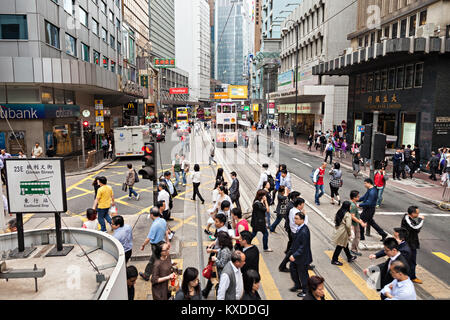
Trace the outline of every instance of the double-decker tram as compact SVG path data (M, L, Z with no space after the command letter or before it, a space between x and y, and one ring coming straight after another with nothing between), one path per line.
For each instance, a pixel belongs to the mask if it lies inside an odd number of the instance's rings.
M190 111L188 107L178 107L176 110L176 121L178 125L184 123L184 124L188 124L189 120L189 111Z
M215 106L215 116L216 124L215 128L216 132L215 134L216 146L225 148L228 147L232 147L237 148L238 141L237 114L237 105L234 103L217 103Z

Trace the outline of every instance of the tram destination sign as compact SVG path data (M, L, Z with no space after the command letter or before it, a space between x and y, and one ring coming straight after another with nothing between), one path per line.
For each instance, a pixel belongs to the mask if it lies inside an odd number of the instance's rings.
M24 159L6 159L5 163L7 182L7 190L8 204L10 213L59 213L67 211L67 202L65 180L64 162L62 158L48 158L30 159L26 158Z

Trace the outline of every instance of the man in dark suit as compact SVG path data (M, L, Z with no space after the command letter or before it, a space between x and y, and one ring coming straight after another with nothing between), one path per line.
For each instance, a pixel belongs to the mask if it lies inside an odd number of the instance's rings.
M410 260L411 258L411 249L407 242L406 243L406 238L408 233L406 229L404 228L398 227L400 228L394 228L394 238L397 240L398 244L398 249L408 262L408 265L411 266ZM378 259L387 255L383 249L374 254L369 255L370 260L371 259Z
M397 261L401 261L407 268L409 273L409 266L408 262L398 249L399 245L395 238L389 237L384 240L383 243L384 247L384 251L389 258L385 262L378 265L380 272L379 285L377 285L377 290L380 290L390 283L394 280L390 272L390 266L392 262ZM368 273L368 269L364 269L363 271L366 276Z
M246 264L240 269L245 277L247 270L256 270L259 274L259 250L256 246L251 244L252 239L253 237L251 232L247 231L242 231L240 234L240 244L242 247L242 251L246 257Z
M295 285L290 291L295 292L301 289L303 290L296 295L299 297L305 297L308 291L308 286L307 282L308 276L308 266L312 261L312 256L310 242L310 232L308 226L304 224L305 220L305 216L302 212L297 212L294 219L295 224L298 226L297 231L293 237L293 241L291 249L292 254L289 259L291 261L290 266L291 277Z
M237 173L233 171L232 173L231 171L231 177L233 181L229 190L229 194L230 198L232 201L232 203L235 203L237 208L241 208L240 205L239 200L240 196L239 187L239 181L237 178Z

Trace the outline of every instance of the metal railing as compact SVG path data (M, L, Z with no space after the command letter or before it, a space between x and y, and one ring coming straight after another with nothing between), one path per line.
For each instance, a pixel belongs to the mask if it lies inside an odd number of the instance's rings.
M90 168L96 167L96 166L104 161L114 160L115 156L115 152L113 150L111 157L107 158L104 158L104 154L103 150L90 150L92 151L87 151L85 157L85 161L81 155L70 156L64 159L65 171L69 173L74 172L86 170Z

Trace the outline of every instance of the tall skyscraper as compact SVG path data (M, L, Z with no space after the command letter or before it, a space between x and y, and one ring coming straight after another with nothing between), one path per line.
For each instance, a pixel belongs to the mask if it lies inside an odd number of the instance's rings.
M174 0L149 0L150 31L151 51L154 56L161 58L175 58L175 9Z
M210 36L210 21L209 17L210 11L208 0L175 0L175 4L176 56L177 67L189 72L190 101L200 101L198 100L208 101L210 94Z
M243 85L247 84L247 80L243 78L243 73L246 73L245 64L246 66L246 57L252 48L250 38L253 33L250 29L250 25L249 6L247 1L239 0L235 1L229 0L216 0L215 5L215 78L225 83L236 85Z

